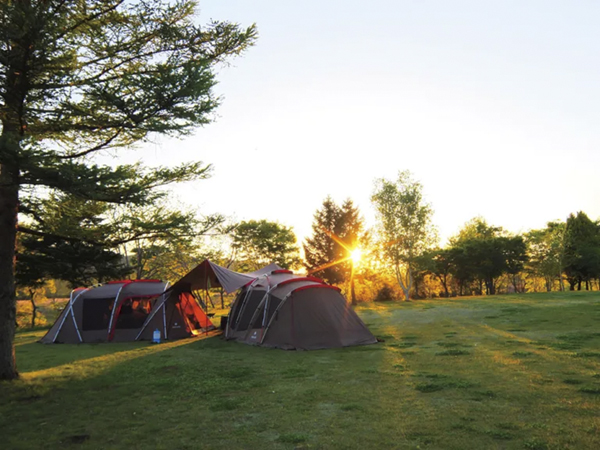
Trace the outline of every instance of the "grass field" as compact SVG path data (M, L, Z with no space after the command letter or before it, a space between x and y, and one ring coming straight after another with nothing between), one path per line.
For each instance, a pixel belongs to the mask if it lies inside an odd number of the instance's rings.
M221 340L218 335L157 345L146 343L67 345L46 346L35 343L45 331L22 332L17 335L17 358L22 379L13 383L0 383L0 449L76 448L147 449L497 449L600 449L600 293L578 292L427 301L361 306L358 311L375 335L385 341L375 345L335 350L295 352L258 348Z

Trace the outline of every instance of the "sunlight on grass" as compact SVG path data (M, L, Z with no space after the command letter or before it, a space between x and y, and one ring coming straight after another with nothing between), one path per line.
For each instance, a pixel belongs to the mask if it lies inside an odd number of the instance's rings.
M214 336L217 333L213 332L197 338L191 339L186 339L158 344L150 344L146 342L139 342L142 347L130 350L113 353L91 358L79 360L73 363L60 365L46 369L21 373L21 380L30 383L42 383L47 380L52 379L63 379L68 380L85 378L91 376L97 376L103 371L111 368L120 363L153 354L170 350L181 346L188 345L196 341ZM119 346L118 342L117 344L101 344L104 345Z
M4 434L7 448L61 448L76 444L84 448L190 448L230 449L253 448L281 450L299 448L386 448L419 449L513 448L517 449L600 448L600 370L598 322L599 294L553 294L543 295L437 300L402 303L362 305L356 310L383 342L374 345L309 352L284 351L248 346L219 339L191 339L155 346L143 343L66 346L44 346L32 343L41 332L19 332L17 354L24 380L12 384L0 383L0 417L7 417L12 427ZM127 433L114 429L117 422Z

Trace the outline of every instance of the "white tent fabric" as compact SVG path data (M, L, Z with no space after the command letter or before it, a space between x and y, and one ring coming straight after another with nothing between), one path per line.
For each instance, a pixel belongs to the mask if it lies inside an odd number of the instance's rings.
M263 275L268 274L275 270L281 270L282 268L278 265L274 263L272 263L258 270L253 272L245 273L245 275L248 275L257 278Z

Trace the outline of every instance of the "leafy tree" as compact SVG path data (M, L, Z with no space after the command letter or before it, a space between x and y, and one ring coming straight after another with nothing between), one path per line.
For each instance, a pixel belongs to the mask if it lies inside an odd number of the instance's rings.
M13 343L16 308L14 273L16 230L26 231L26 227L17 226L17 211L35 216L35 201L24 202L24 197L45 191L39 187L44 186L90 200L142 204L151 196L152 189L169 183L194 179L207 169L199 162L169 169L144 170L139 164L109 167L99 165L92 160L97 152L130 146L157 133L176 136L189 133L196 127L208 123L219 101L211 93L215 82L213 66L239 54L255 42L256 31L253 26L245 30L226 22L213 22L204 28L193 24L195 4L192 0L147 0L136 2L117 0L29 0L0 2L0 380L17 378Z
M450 240L453 263L453 272L460 284L476 280L479 284L478 293L482 295L484 286L487 295L494 295L496 291L497 279L504 274L511 274L513 282L517 290L516 275L523 270L523 265L527 259L525 242L521 236L506 236L501 227L489 226L483 218L475 218L467 223L455 238Z
M451 249L439 249L439 248L425 253L424 256L425 261L429 261L426 266L428 271L441 283L444 290L444 297L448 298L450 296L449 285L452 271L454 267L453 255Z
M191 269L190 264L195 259L192 255L199 251L199 238L210 233L222 234L227 232L230 228L224 227L225 217L219 214L210 215L198 218L194 211L184 212L172 209L168 200L160 199L142 206L134 205L128 205L118 208L113 215L114 231L115 236L113 240L122 245L127 264L133 268L136 279L149 278L158 278L166 280L177 278Z
M413 282L413 275L416 259L434 243L436 236L435 230L432 224L432 208L423 201L422 185L418 182L413 180L409 171L399 172L398 178L394 181L383 179L377 180L375 191L371 198L377 213L379 238L378 249L384 260L391 266L395 276L405 296L405 300L409 300Z
M368 235L364 230L364 223L359 210L349 198L339 207L330 197L326 197L321 208L313 215L312 236L306 239L304 244L305 262L307 270L331 284L337 284L351 280L353 273L353 265L350 259L352 250L362 247L368 240ZM351 293L353 302L356 302L355 297Z
M521 236L513 236L511 237L505 237L501 238L501 243L503 247L503 253L505 258L506 272L510 277L514 292L524 292L524 286L522 286L522 280L519 279L519 274L523 272L525 264L528 260L526 240Z
M544 229L529 231L525 237L527 245L529 259L528 270L534 275L544 279L546 290L550 293L555 280L559 280L561 290L564 290L562 276L564 248L564 241L566 224L563 222L549 222Z
M583 212L579 212L575 215L571 214L566 221L564 260L564 271L570 286L570 290L574 290L576 285L578 290L581 290L582 282L586 282L586 289L589 289L589 281L594 278L600 277L600 227L595 223Z
M256 270L273 262L284 268L294 267L300 263L299 253L296 237L292 229L278 223L265 220L256 221L252 220L239 222L232 234L233 240L232 246L241 262L241 267L250 271Z

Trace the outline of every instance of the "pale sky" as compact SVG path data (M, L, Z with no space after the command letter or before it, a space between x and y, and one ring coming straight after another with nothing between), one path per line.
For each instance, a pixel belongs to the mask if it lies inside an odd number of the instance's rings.
M258 43L230 66L219 70L216 92L223 97L217 120L183 140L163 139L123 158L124 163L137 158L148 164L177 164L194 159L214 164L214 177L174 189L178 199L206 213L220 212L239 220L266 219L292 226L300 239L310 235L313 215L328 194L339 202L351 197L371 225L374 215L370 202L375 178L393 178L401 170L410 170L423 185L425 195L435 211L434 222L443 238L455 234L467 220L481 215L491 224L514 232L543 227L548 220L565 219L569 213L584 210L593 220L600 218L600 2L587 1L360 1L201 0L198 21L205 24L211 19L258 25Z

